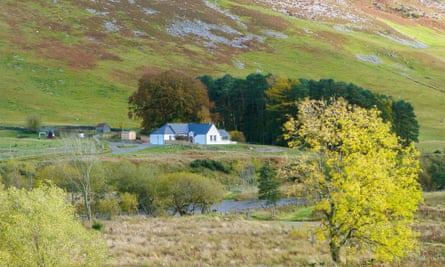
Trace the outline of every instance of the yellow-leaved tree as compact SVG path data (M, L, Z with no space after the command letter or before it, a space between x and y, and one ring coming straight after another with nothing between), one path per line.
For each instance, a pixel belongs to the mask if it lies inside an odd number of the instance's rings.
M400 146L396 136L391 132L389 124L383 122L376 108L368 110L348 104L345 99L321 100L305 100L299 103L298 119L291 118L283 125L286 130L285 137L290 147L310 150L307 160L302 161L297 168L307 189L316 202L316 208L322 215L321 227L317 231L329 244L332 261L340 264L344 257L360 256L386 262L396 262L415 250L417 233L411 228L418 205L422 200L421 190L416 178L419 170L418 154L413 145L405 147Z
M100 236L98 232L86 229L76 217L75 208L66 202L66 192L56 187L41 186L30 191L12 187L6 190L0 187L0 266L103 266L107 256L106 242Z

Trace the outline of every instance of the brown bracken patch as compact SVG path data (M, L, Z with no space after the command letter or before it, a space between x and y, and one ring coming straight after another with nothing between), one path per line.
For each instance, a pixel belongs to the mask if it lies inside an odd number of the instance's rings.
M95 45L81 45L69 46L60 41L55 40L51 41L43 42L33 47L34 50L43 57L57 60L66 61L68 66L78 70L85 69L90 69L95 67L97 59L96 57L102 50L99 46Z

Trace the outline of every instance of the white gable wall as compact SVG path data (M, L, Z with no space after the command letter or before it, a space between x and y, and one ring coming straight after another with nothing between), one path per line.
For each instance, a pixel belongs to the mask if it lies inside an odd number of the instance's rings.
M194 141L195 144L205 144L209 145L216 144L214 145L221 144L229 144L230 142L230 140L223 140L222 137L219 132L215 125L212 125L210 129L206 135L199 135L195 136Z
M205 144L224 144L227 143L223 141L221 136L218 130L215 125L212 125L212 126L206 136L206 139L207 143Z

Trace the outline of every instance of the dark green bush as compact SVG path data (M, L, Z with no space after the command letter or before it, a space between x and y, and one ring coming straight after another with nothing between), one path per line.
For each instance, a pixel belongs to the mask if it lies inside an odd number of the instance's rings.
M223 172L228 174L231 172L231 168L230 167L225 165L221 162L209 159L199 159L195 160L190 163L190 167L195 168L205 168L214 171L218 171Z
M445 156L439 153L435 153L432 155L427 155L422 157L420 162L421 162L422 171L419 175L419 181L422 186L423 190L428 191L445 190Z
M92 228L96 230L101 231L103 229L104 225L102 223L95 221L94 221L92 225Z

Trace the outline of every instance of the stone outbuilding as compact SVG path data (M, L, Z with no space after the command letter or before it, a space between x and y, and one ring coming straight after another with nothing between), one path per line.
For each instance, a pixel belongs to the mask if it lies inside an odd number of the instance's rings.
M98 132L107 133L111 132L111 128L108 124L104 123L99 123L96 127L96 131Z

